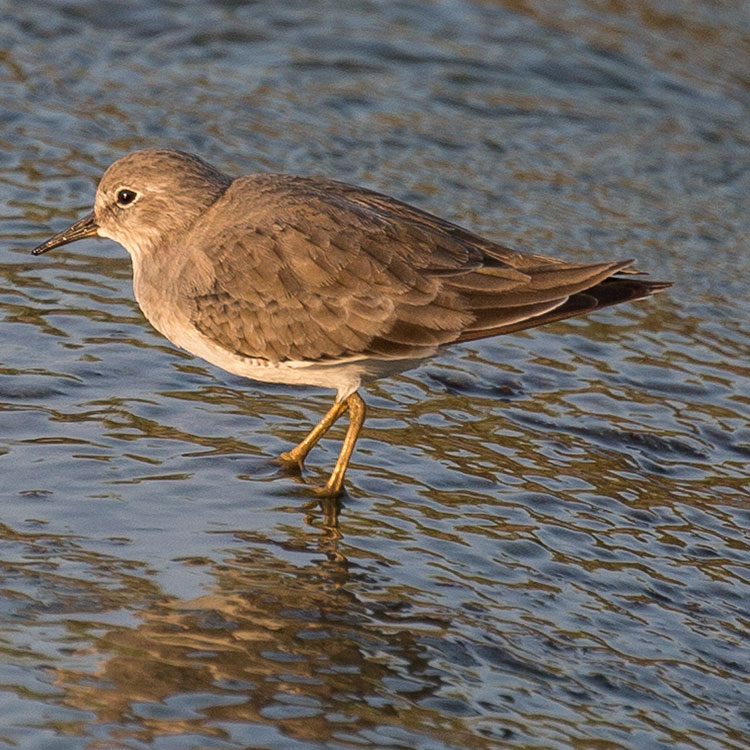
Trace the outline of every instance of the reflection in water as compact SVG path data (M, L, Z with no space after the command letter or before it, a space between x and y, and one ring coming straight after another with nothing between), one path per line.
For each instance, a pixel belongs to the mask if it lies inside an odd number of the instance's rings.
M388 737L395 726L408 736L430 738L433 747L444 747L441 738L450 738L450 747L492 747L464 731L461 720L475 712L451 693L446 673L434 660L434 648L429 647L450 624L450 617L411 615L408 602L392 595L367 602L355 595L357 581L369 578L342 559L306 566L285 565L257 545L263 541L244 534L249 551L214 567L215 585L211 593L189 600L161 599L139 614L142 621L136 628L114 628L91 636L98 663L93 675L57 669L55 684L64 691L66 705L95 713L99 724L121 726L120 739L132 734L141 741L176 734L206 734L250 743L263 726L273 725L282 736L321 743L350 736L354 742ZM129 728L133 714L138 717L137 725Z
M4 683L23 696L26 689L12 667L26 662L43 666L33 700L46 702L47 725L61 727L68 737L96 737L108 748L180 738L180 746L275 747L387 746L486 749L545 737L562 747L595 737L614 742L622 730L609 720L615 706L627 702L629 726L638 734L667 736L676 745L685 737L679 723L664 723L663 716L691 705L692 739L708 743L723 721L735 721L733 693L746 682L736 658L742 602L735 589L737 559L750 553L742 530L686 508L683 518L660 507L623 510L610 498L582 493L560 501L554 493L528 492L495 508L494 517L470 498L424 498L425 514L408 502L397 512L394 504L382 540L365 532L372 520L346 525L345 535L327 529L324 509L308 511L309 528L295 523L285 534L238 531L214 535L212 549L226 548L224 559L197 554L173 560L185 576L199 575L204 593L184 598L163 592L144 565L113 553L118 545L127 553L127 540L111 540L108 553L92 552L78 538L0 528L3 582L0 606L17 625L5 628ZM478 564L476 553L491 549L494 555Z

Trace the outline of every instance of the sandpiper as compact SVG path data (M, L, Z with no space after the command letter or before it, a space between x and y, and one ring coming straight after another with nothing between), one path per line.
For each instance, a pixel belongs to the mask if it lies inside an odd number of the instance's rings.
M125 247L132 259L135 297L148 321L174 344L232 373L261 381L335 389L335 403L310 433L280 460L301 467L310 450L345 411L349 412L349 427L333 471L319 495L340 495L351 455L365 417L365 403L357 392L363 381L414 366L446 345L509 333L646 297L672 284L638 278L629 259L580 264L512 250L387 195L334 181L267 173L231 178L193 154L154 148L128 154L108 167L99 184L92 212L34 249L35 255L86 237L109 237Z

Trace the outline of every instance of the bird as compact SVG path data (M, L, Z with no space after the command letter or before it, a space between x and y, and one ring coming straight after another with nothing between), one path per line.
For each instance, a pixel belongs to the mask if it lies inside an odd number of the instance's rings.
M333 180L276 173L258 173L232 178L194 154L162 147L131 152L108 166L97 187L93 211L32 250L34 256L87 237L106 237L122 245L132 258L134 296L148 321L173 344L233 374L259 381L335 389L334 404L299 444L279 457L283 464L301 469L310 451L346 411L350 420L336 463L325 485L313 489L321 497L336 497L343 493L345 475L367 411L359 390L363 383L414 367L450 345L515 332L647 297L668 288L672 282L645 280L630 259L575 263L533 253L518 252L386 194Z

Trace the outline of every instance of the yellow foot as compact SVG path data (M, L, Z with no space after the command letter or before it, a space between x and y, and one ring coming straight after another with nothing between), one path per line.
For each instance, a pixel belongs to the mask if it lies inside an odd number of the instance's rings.
M344 493L343 487L343 483L333 483L329 481L324 487L315 487L311 488L315 495L322 498L336 498L340 496Z
M277 461L279 463L285 468L295 470L301 473L303 469L303 463L304 459L293 454L293 452L284 452L278 456Z

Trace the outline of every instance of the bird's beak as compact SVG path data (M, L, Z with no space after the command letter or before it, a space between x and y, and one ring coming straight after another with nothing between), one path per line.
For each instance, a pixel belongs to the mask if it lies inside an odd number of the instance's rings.
M39 255L53 249L87 237L98 236L99 225L98 225L93 211L91 213L76 222L67 228L59 232L49 239L31 251L33 255Z

